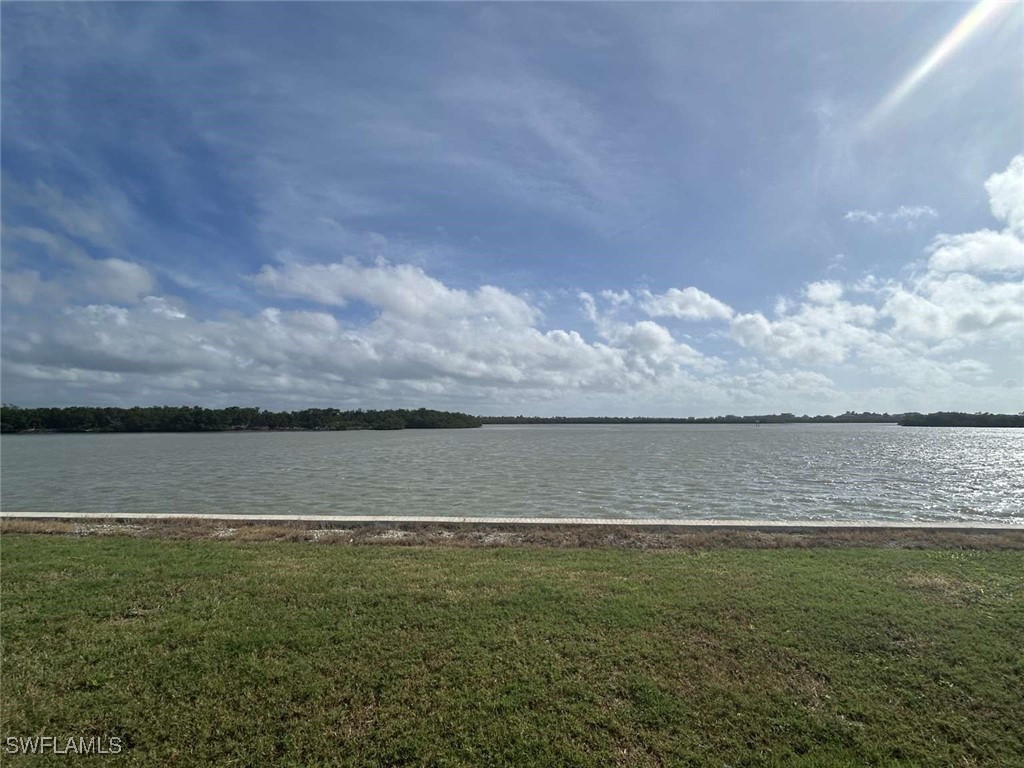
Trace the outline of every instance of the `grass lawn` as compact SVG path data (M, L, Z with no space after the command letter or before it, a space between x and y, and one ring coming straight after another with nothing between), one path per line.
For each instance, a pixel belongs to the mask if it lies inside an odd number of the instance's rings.
M1019 551L895 550L864 548L639 552L599 549L401 547L97 538L5 534L2 541L2 714L0 754L5 765L86 761L119 765L381 765L1024 766L1024 553ZM127 748L109 757L12 757L1 752L6 736L118 736Z

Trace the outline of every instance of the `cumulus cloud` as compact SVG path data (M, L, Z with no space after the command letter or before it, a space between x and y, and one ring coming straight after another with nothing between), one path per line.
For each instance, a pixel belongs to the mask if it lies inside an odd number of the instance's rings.
M5 339L5 357L38 378L46 368L113 374L128 378L160 374L164 383L188 390L244 392L281 391L318 400L327 397L384 396L414 401L425 392L473 400L488 392L521 391L543 399L553 392L601 393L638 391L685 378L685 368L701 364L703 356L651 320L614 326L603 341L588 341L576 330L538 328L540 312L523 298L487 285L473 291L455 290L409 265L363 265L351 261L330 265L264 267L255 278L270 295L310 297L331 308L357 298L378 310L374 320L348 325L330 311L265 309L254 315L203 320L192 317L180 302L152 295L135 305L94 304L68 308L44 327L29 329L15 324Z
M621 291L604 290L599 294L602 298L609 302L612 306L616 307L629 305L633 303L634 298L630 292L625 290Z
M838 293L825 284L813 284L806 289L807 295L822 294L828 303L820 303L813 298L802 304L793 313L781 312L776 320L770 320L759 312L738 314L730 324L730 336L742 346L774 359L793 360L805 363L833 364L845 361L851 351L870 344L875 338L871 328L877 317L877 311L869 305L852 303L838 300Z
M958 235L940 235L933 241L928 265L930 270L942 273L960 271L982 273L1024 273L1024 181L1024 155L1015 157L1005 172L993 174L985 183L993 215L1007 224L1007 229L999 232L986 229Z
M815 303L826 304L836 303L843 296L843 287L838 281L821 281L809 284L805 288L805 293L809 300Z
M953 357L970 344L995 347L1011 353L1024 347L1024 282L1009 277L1024 271L1024 244L1011 228L1001 232L986 229L957 235L939 234L930 247L926 271L904 282L884 281L870 275L848 286L833 280L808 283L803 291L806 301L796 305L785 299L776 302L776 319L770 320L759 312L737 314L730 324L730 335L742 346L770 358L835 365L857 359L874 371L905 374L911 369L937 376L934 366L946 357L945 369L962 378L989 370L976 360L966 367ZM1019 180L1024 164L1017 157L1006 172L993 175L987 184L993 212L1012 223L1022 188ZM855 303L843 299L846 287L861 298Z
M686 367L707 371L717 369L722 362L718 359L704 355L688 344L676 340L669 329L650 320L622 321L617 311L633 302L622 300L628 292L617 293L605 291L601 296L610 306L610 311L600 311L593 296L585 292L579 294L584 314L594 325L600 337L614 348L623 350L636 370L653 377L679 372Z
M985 186L990 198L990 207L995 217L1006 221L1011 231L1024 238L1024 155L1017 155L1004 172L992 175L986 182Z
M911 285L893 288L882 308L883 313L894 321L893 331L897 334L930 339L947 339L959 345L970 342L982 334L991 339L1003 339L1011 341L1024 335L1024 282L988 282L972 275L960 274L928 274Z
M691 286L681 290L673 288L662 294L654 294L644 290L641 295L641 307L649 315L655 317L671 317L679 319L693 320L730 319L733 314L732 308L705 292Z
M280 295L311 300L324 305L342 307L352 300L360 300L399 316L425 322L457 316L474 317L516 324L526 324L537 320L541 312L521 298L494 286L485 285L472 292L449 288L417 267L409 264L364 266L353 259L347 259L340 263L307 265L289 264L278 267L267 265L252 279L258 286Z
M965 271L970 272L1024 272L1024 242L1008 230L1004 232L996 232L989 230L981 230L975 232L957 235L940 235L933 242L928 265L929 269L939 272Z

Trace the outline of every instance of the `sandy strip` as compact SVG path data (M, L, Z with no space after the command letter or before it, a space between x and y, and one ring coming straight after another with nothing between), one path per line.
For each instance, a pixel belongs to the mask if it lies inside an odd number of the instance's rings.
M986 550L1024 550L1024 526L978 526L970 524L931 524L781 523L774 521L677 521L576 519L341 516L204 515L4 513L0 518L2 534L34 534L79 537L106 536L174 540L198 540L248 542L298 542L355 546L374 545L449 547L493 547L604 548L649 551L666 550L687 551L729 548L756 549L869 547L903 549Z

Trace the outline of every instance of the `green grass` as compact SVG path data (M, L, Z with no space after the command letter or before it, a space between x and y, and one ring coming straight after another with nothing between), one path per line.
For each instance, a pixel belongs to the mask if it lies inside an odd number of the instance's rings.
M120 756L77 758L120 765L385 765L1024 766L1024 556L1020 552L845 550L733 550L645 553L608 550L402 548L8 535L2 541L3 708L0 738L35 734L119 736L128 747ZM3 756L5 766L77 759Z

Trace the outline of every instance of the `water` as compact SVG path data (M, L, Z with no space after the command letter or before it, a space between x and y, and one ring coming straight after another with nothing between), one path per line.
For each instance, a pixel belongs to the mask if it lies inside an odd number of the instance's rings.
M996 522L1024 524L1024 429L916 429L885 425L713 425L561 425L557 426L487 426L481 429L389 432L13 435L2 437L2 504L4 511L427 515L626 518Z

